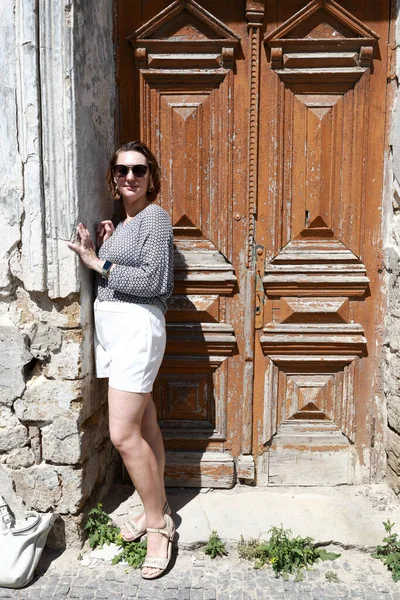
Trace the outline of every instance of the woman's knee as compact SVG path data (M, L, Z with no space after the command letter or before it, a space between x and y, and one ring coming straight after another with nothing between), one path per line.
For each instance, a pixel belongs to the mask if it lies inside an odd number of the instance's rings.
M135 424L130 426L129 428L125 427L111 426L110 429L110 439L114 447L122 454L126 452L134 450L142 440L141 430L140 426Z

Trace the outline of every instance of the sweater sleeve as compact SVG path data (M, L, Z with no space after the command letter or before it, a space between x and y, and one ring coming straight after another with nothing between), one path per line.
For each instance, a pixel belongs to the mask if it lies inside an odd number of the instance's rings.
M141 240L140 257L140 266L128 266L116 264L111 271L108 281L108 287L115 291L140 297L146 298L158 296L165 296L169 297L172 292L173 282L173 237L171 223L167 213L157 211L152 213L142 222L140 233Z

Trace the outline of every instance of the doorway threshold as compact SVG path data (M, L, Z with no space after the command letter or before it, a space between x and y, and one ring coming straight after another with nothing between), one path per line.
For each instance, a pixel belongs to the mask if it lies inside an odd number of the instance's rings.
M212 531L216 529L222 540L236 542L243 538L268 539L270 528L278 525L291 530L294 536L309 536L319 543L333 543L344 547L371 551L381 542L385 534L383 522L389 519L396 524L395 531L400 531L400 500L386 484L373 484L369 485L327 487L285 487L251 488L239 485L229 490L182 488L171 488L166 491L177 530L178 546L183 549L193 549L207 542ZM141 512L141 502L130 484L115 484L111 492L103 502L103 507L119 526L126 520L128 515L132 516Z

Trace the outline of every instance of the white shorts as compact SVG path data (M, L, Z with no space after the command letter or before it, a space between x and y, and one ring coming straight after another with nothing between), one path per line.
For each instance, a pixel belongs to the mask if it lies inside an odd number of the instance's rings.
M109 386L119 390L140 393L147 393L152 391L153 385L164 355L166 339L165 326L165 318L160 308L152 305L105 301L101 302L96 299L94 305L95 326L94 339L96 374L98 378L109 378Z

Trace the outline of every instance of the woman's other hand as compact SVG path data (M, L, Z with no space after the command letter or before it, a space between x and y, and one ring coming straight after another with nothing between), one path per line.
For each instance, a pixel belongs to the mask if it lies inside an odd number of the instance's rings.
M96 244L98 248L115 232L115 228L111 220L105 220L100 223L97 228L97 233Z
M90 238L90 234L87 228L81 223L77 227L77 232L79 241L76 243L71 242L67 242L68 247L72 250L79 256L82 261L88 268L98 270L98 266L101 262L96 255L95 248L93 243Z

